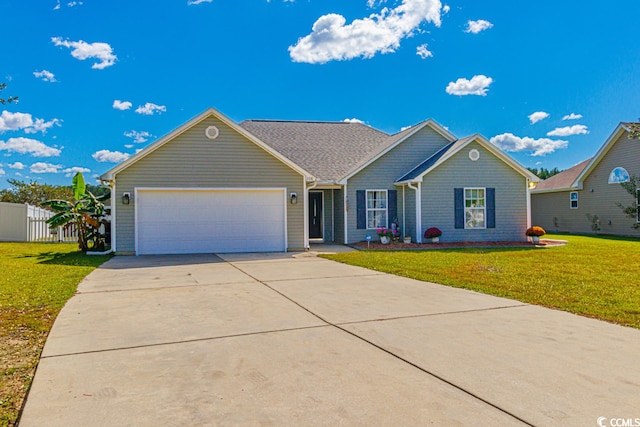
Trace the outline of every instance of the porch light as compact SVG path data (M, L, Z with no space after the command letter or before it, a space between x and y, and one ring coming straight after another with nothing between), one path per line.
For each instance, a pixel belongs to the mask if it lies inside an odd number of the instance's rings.
M293 205L297 204L298 199L297 197L297 193L293 192L290 195L290 203Z
M126 192L124 192L122 198L122 204L127 205L131 204L130 203L130 193Z

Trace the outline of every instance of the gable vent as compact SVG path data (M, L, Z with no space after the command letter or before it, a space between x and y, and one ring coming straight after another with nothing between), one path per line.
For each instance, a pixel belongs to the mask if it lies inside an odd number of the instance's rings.
M217 127L215 126L210 126L206 128L205 133L205 134L207 138L212 140L216 139L219 135L219 131Z

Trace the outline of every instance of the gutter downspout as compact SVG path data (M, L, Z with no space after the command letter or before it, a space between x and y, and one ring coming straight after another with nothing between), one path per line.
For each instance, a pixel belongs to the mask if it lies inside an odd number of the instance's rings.
M421 231L422 229L421 206L421 183L419 182L417 183L418 187L413 187L411 182L408 182L407 184L409 188L410 188L416 192L416 243L422 243L422 235Z
M317 180L312 182L314 183L308 187L305 180L304 214L304 247L305 251L310 251L309 234L309 224L308 205L309 191L313 189L317 186Z
M402 189L402 205L403 203L402 212L402 234L403 238L406 237L406 227L405 202L405 187L403 184Z

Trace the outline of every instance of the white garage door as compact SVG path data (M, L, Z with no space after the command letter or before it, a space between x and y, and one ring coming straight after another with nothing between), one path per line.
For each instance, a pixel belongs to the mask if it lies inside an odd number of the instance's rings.
M229 253L238 252L273 252L286 250L286 240L285 193L284 189L218 190L162 190L138 189L136 197L136 206L137 254Z

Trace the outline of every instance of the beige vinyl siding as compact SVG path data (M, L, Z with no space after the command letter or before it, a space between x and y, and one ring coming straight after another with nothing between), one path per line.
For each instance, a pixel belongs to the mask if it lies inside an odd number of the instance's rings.
M532 222L546 229L575 233L594 233L587 215L598 215L600 222L599 234L625 235L640 237L640 230L633 229L634 220L625 216L621 209L616 206L617 201L629 207L635 199L618 184L609 184L608 179L612 170L617 167L624 167L630 175L640 175L640 141L627 138L626 132L619 140L614 142L610 149L586 178L583 185L583 189L578 192L578 209L570 209L569 192L542 193L532 194ZM554 224L553 217L557 218L558 228Z
M440 238L442 242L465 241L526 241L525 233L527 224L526 178L517 172L479 144L474 142L468 145L443 164L425 176L422 185L422 228L437 227L444 233ZM496 227L489 229L455 229L454 198L454 188L463 188L474 187L495 188ZM468 154L471 149L479 150L480 158L474 162L470 160Z
M297 192L299 200L296 205L287 204L287 218L288 250L304 249L304 177L240 134L214 117L209 117L176 137L145 157L139 160L116 175L116 195L113 202L118 204L116 208L116 224L117 252L126 253L135 251L135 232L134 228L135 202L134 191L136 187L173 188L286 188L287 197L292 192ZM205 129L213 124L220 132L217 139L211 140L205 136ZM123 206L120 202L123 192L130 192L132 197L131 204ZM185 209L185 215L198 215L203 213L189 211L188 205Z
M373 230L357 229L357 215L356 190L398 190L397 216L400 223L400 227L404 228L402 221L402 206L401 187L395 187L394 182L403 175L428 158L449 142L444 137L427 126L397 146L389 152L349 179L347 188L349 208L348 217L349 237L349 243L357 242L364 240L367 234L371 234L376 241L377 236ZM407 199L411 195L415 197L413 190L408 189L405 194ZM407 216L416 214L407 210ZM389 217L389 225L394 218Z

